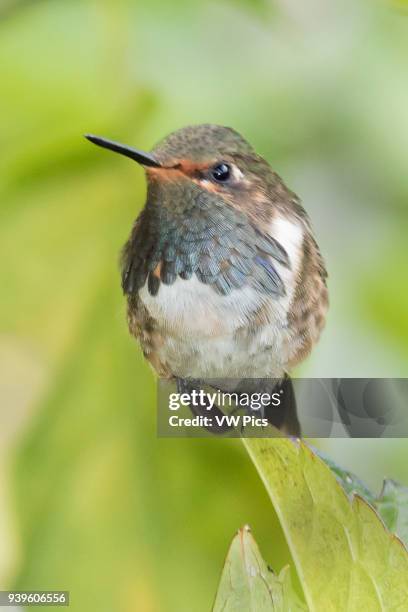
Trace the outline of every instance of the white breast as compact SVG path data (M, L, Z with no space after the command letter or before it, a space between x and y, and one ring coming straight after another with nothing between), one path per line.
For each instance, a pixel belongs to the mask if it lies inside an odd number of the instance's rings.
M226 296L220 295L209 285L205 285L194 276L190 280L184 280L179 278L171 285L161 284L158 294L154 296L150 296L146 284L141 290L139 295L152 317L158 321L169 333L183 337L210 338L232 334L237 329L247 324L249 316L255 313L262 304L262 300L255 290L250 287L234 291Z
M171 285L161 284L157 296L150 296L146 285L139 291L139 296L151 315L162 328L165 341L160 350L160 359L169 364L172 371L178 376L204 378L209 377L264 377L281 375L290 353L290 333L287 327L287 312L294 293L300 261L303 229L299 223L278 217L271 223L270 234L279 241L288 254L291 265L290 269L276 263L276 268L285 285L286 295L278 300L257 292L251 287L235 290L226 296L220 295L208 285L201 283L195 276L189 280L178 279ZM268 309L268 324L260 325L255 334L248 331L248 321L264 304Z

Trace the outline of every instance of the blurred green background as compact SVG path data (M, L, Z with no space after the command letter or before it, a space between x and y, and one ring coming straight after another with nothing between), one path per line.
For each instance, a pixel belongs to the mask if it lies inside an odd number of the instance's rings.
M249 522L265 558L278 570L290 558L262 485L238 441L157 439L155 433L155 381L135 342L128 336L116 257L144 200L145 184L142 170L130 161L98 150L83 139L82 133L93 132L147 149L168 132L190 123L211 122L230 125L244 134L303 199L325 256L330 274L331 310L322 341L301 372L310 376L408 376L407 214L408 210L408 16L403 3L372 1L223 0L204 2L152 0L39 0L35 2L0 2L0 131L1 153L0 214L0 387L0 588L69 589L74 612L100 611L187 612L209 610L230 539L237 527ZM385 474L408 482L408 448L405 440L318 442L331 456L366 479L377 490Z

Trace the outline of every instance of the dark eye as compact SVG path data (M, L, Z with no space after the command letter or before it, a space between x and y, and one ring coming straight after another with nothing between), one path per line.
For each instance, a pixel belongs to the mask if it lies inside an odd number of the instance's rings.
M229 165L225 163L221 163L216 165L211 169L211 176L215 181L220 182L224 182L228 181L231 175L231 169Z

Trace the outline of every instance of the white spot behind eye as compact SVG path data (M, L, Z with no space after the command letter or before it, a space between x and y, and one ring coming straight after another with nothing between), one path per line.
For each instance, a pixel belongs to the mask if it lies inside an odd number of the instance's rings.
M230 165L234 179L237 181L241 180L244 178L244 174L242 172L236 165L232 164L230 164Z

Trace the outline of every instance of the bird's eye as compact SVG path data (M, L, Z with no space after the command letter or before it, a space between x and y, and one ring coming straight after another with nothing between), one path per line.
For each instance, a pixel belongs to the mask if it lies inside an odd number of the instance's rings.
M228 164L224 163L220 163L216 165L211 169L211 177L217 182L223 183L229 180L231 173L231 168Z

